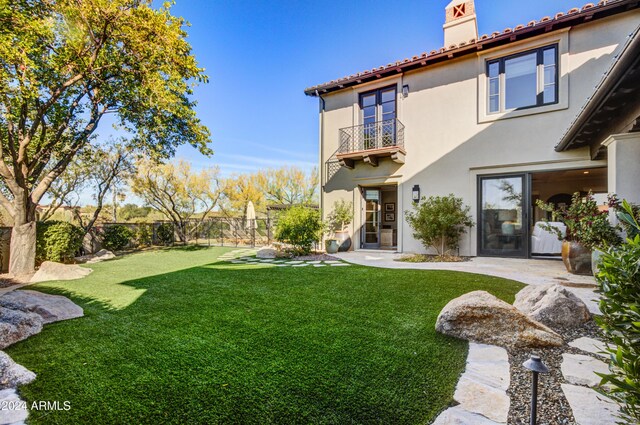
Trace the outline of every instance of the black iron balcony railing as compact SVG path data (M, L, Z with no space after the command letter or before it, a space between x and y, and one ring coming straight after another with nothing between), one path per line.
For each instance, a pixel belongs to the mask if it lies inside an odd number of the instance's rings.
M340 154L381 149L397 147L404 148L404 125L397 119L392 119L340 129L340 146L337 153Z

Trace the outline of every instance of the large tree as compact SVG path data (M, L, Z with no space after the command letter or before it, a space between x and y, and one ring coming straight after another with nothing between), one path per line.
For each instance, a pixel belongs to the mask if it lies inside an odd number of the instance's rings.
M258 170L254 173L237 175L228 179L225 185L225 207L236 213L243 212L249 200L253 203L257 211L264 212L268 205L305 205L318 203L318 174L315 168L307 172L295 166L289 167L285 166L277 169Z
M181 242L187 242L187 223L191 221L196 223L196 229L203 223L209 213L217 206L224 191L223 182L219 177L219 169L214 167L204 169L197 172L193 171L189 163L182 160L173 163L159 164L149 160L138 162L136 175L132 178L131 185L132 192L142 198L146 204L161 212L172 223Z
M168 3L153 9L151 0L0 0L0 178L1 182L0 203L12 217L14 224L11 243L10 272L14 274L28 273L34 270L36 207L51 185L64 171L79 151L91 142L103 117L108 113L119 128L131 135L129 146L153 157L169 157L179 144L189 143L208 154L209 132L196 117L191 98L193 85L207 79L198 66L186 38L184 19L171 16Z

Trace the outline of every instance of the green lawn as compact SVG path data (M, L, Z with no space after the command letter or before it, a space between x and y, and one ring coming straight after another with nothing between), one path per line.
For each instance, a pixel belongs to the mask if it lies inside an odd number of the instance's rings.
M464 367L467 343L437 334L434 330L437 314L448 301L469 291L482 289L510 302L522 285L505 279L453 272L378 269L362 267L282 268L229 264L215 259L228 248L176 249L136 254L92 266L95 272L83 280L40 284L34 289L67 295L86 310L84 318L47 325L43 332L6 350L14 359L38 374L36 381L20 390L25 400L71 401L71 411L31 412L30 423L180 423L428 423L451 402L455 384Z

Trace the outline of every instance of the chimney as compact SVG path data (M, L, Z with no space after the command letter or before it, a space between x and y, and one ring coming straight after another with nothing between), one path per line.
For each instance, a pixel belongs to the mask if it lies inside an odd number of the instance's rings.
M448 48L453 45L457 45L463 42L467 43L471 40L477 40L478 36L477 21L474 2L473 0L453 0L446 8L446 22L443 27L444 29L444 47Z

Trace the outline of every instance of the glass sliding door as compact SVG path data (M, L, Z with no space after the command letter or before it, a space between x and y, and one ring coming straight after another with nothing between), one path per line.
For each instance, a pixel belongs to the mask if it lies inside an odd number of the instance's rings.
M479 224L478 228L479 234L479 255L497 256L528 257L528 223L526 215L527 208L527 175L522 175L479 177Z
M379 189L363 189L364 201L365 203L363 211L364 214L363 227L361 246L366 249L375 249L380 248L380 230L381 208L381 193Z

